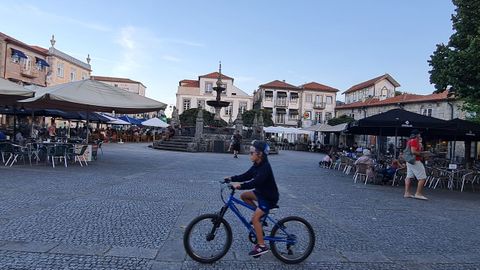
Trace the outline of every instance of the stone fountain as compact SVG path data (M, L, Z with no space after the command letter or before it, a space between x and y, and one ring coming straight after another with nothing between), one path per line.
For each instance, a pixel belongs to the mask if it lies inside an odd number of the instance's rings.
M226 101L221 101L221 93L226 90L221 79L222 74L221 71L221 61L219 64L219 74L218 79L216 83L216 87L213 87L213 90L216 91L216 99L207 101L207 104L215 108L215 114L214 119L216 122L219 127L222 120L222 119L220 115L220 112L223 107L228 107L231 103Z

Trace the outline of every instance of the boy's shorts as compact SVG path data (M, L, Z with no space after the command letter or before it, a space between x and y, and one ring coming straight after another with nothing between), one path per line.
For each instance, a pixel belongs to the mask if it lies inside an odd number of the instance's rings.
M268 213L270 209L272 209L275 205L276 207L276 202L272 202L268 200L266 200L263 196L258 193L254 191L255 196L256 194L258 206L264 213Z

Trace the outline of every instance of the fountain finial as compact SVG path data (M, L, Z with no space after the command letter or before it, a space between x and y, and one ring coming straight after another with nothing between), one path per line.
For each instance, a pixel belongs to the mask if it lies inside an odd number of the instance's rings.
M222 75L221 70L221 61L219 61L219 72L218 79L216 83L217 87L221 87L223 84L223 82L221 80Z

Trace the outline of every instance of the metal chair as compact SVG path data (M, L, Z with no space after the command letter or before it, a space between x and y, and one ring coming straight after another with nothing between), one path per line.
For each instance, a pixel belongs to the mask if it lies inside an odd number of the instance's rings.
M82 168L83 166L82 161L87 167L88 165L87 161L84 155L88 147L88 145L83 145L80 150L81 151L74 151L72 154L72 155L74 158L74 162L77 162L77 160Z
M60 161L64 160L64 166L67 167L68 167L67 162L67 145L55 145L54 147L50 148L50 156L52 163L53 168L55 168L55 159L59 159Z

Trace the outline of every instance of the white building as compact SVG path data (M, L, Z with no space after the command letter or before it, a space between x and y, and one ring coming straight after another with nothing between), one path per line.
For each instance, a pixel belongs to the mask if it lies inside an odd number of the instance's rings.
M366 100L370 98L378 98L379 100L383 100L389 98L394 97L396 88L401 85L388 74L383 75L364 82L354 85L344 92L345 96L345 103L347 104Z
M125 90L139 95L141 96L145 96L146 86L142 83L138 81L134 81L130 79L126 78L111 77L101 76L91 76L91 79L105 83Z
M201 107L215 114L214 108L206 104L207 100L215 100L217 94L213 89L216 85L219 74L218 72L213 72L205 75L199 76L197 80L190 80L186 79L179 82L179 84L176 96L176 108L178 109L178 113L181 114L185 111L191 108L197 108ZM220 117L227 122L231 119L236 120L239 110L243 113L244 111L252 109L252 97L234 85L234 79L222 74L221 79L226 89L221 96L221 100L224 101L230 102L230 106L221 109Z
M275 80L275 81L260 85L258 90L254 92L254 107L257 109L264 109L272 112L272 119L275 125L288 126L298 126L307 127L317 123L323 123L334 116L336 93L338 90L334 88L314 82L309 83L299 86L295 86L284 81Z

